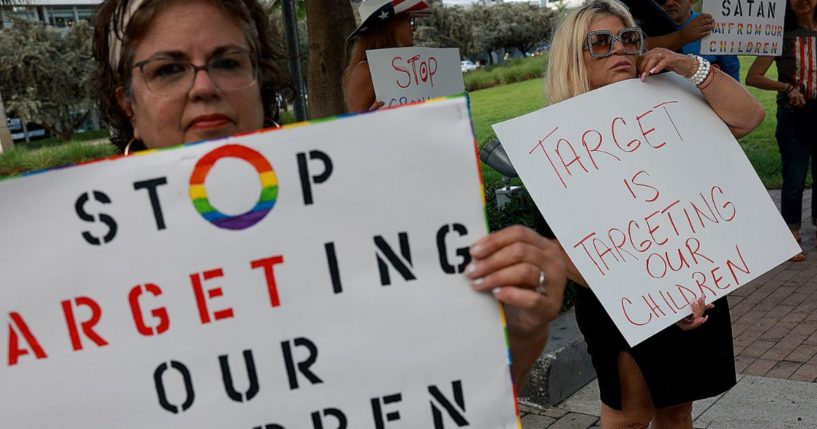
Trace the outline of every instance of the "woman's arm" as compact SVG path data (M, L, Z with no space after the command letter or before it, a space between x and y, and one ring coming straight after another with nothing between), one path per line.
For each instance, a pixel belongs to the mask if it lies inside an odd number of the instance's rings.
M701 91L708 104L727 126L736 138L745 136L757 127L764 120L765 112L759 102L739 83L716 68L712 66L709 76L700 86ZM638 71L643 81L650 75L658 73L664 70L672 71L685 77L691 76L698 69L698 60L692 57L675 53L666 49L659 48L648 51L640 58L638 64Z
M466 269L465 274L472 282L474 288L479 291L489 291L504 305L513 365L512 370L514 381L520 389L528 373L547 343L549 322L557 317L561 308L566 280L564 262L557 245L528 228L520 226L513 226L490 234L476 242L471 248L472 261Z
M756 57L755 61L751 65L747 73L746 80L746 84L757 88L782 92L786 93L789 99L789 104L796 107L802 107L805 103L805 98L797 85L788 84L770 79L765 76L774 59L771 57Z
M709 14L701 14L694 19L682 29L665 35L648 37L646 40L648 49L659 48L665 48L674 51L678 51L685 45L693 41L698 40L709 34L715 22Z
M781 91L785 90L787 85L781 82L769 79L765 75L773 62L774 58L766 56L757 56L747 72L746 79L746 85L768 90Z
M357 65L350 76L346 89L346 101L349 112L364 112L370 110L375 102L375 93L369 67L367 63L363 62Z

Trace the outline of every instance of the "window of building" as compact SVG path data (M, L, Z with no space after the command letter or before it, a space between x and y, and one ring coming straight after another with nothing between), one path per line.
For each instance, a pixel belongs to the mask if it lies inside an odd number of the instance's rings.
M63 7L55 6L47 8L48 15L50 24L59 28L64 28L72 25L75 23L76 19L75 11L73 6Z
M0 10L0 20L2 20L3 26L5 28L12 26L12 17L32 21L38 21L37 10L33 7L15 6L11 10L7 9Z
M87 21L92 23L95 11L95 7L91 6L76 6L77 14L78 19Z

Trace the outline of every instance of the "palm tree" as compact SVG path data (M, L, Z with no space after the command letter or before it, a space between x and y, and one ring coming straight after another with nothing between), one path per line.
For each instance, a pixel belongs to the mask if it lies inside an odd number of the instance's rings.
M8 125L5 108L2 97L0 93L0 153L2 153L4 149L9 149L13 147L13 141ZM31 0L0 0L0 30L2 30L2 10L8 8L28 4Z

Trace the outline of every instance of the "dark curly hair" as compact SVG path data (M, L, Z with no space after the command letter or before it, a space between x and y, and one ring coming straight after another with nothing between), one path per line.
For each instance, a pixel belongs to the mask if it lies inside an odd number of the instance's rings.
M166 0L146 0L133 15L125 28L121 28L125 13L131 0L106 0L98 7L94 20L93 54L97 64L94 74L94 89L99 109L111 132L111 142L121 150L133 139L133 130L130 120L117 101L116 90L122 86L129 95L132 75L133 56L134 48L144 35L153 17L173 2ZM273 41L273 36L266 12L257 0L201 0L208 1L218 7L239 24L252 52L258 59L258 79L264 111L265 126L271 126L278 117L278 94L283 90L291 91L292 87L285 79L276 62L280 55ZM111 63L109 38L111 33L124 35L118 66L114 71ZM136 141L130 146L132 150L144 149L142 142Z

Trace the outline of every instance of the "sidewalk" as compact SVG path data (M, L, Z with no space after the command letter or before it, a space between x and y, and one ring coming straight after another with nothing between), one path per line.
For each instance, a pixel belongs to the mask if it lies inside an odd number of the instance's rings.
M694 403L693 411L694 427L720 429L817 428L817 255L815 229L810 223L811 192L807 191L804 201L803 230L803 247L808 259L801 263L786 262L729 295L738 381L737 386L721 396ZM522 424L525 429L580 429L598 427L599 403L597 384L594 380L559 406L543 410L522 407ZM779 207L780 190L771 190L769 194Z

